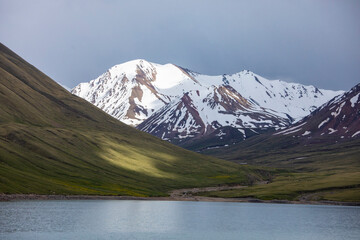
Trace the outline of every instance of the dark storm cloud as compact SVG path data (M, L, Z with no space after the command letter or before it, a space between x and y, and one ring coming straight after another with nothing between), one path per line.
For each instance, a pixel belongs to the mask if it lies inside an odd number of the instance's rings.
M205 74L235 73L244 69L248 69L270 79L277 79L315 85L322 88L347 90L360 81L360 1L197 1L193 0L167 1L32 1L0 0L0 41L59 82L70 87L95 78L113 65L134 59L142 58L159 63L174 63Z

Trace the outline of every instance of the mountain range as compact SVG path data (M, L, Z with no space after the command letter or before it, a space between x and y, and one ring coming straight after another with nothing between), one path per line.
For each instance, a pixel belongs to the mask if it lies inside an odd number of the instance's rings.
M299 138L306 139L306 142L310 143L318 141L319 142L333 142L349 140L360 137L360 84L356 84L351 90L332 99L292 126L284 130L274 133L274 135L290 135Z
M72 92L87 100L122 121L158 137L189 149L237 163L241 165L252 165L276 168L278 172L271 176L268 184L254 186L243 189L205 193L201 194L213 197L251 197L264 199L311 200L360 201L360 131L359 108L360 84L347 92L319 89L315 87L275 80L269 80L249 71L243 71L232 75L206 76L172 64L158 65L141 59L114 66L98 78L87 83L83 83L74 88Z
M51 79L0 43L0 197L15 193L32 194L63 194L154 196L167 196L173 189L227 185L219 192L207 192L198 194L216 197L231 197L267 199L345 201L360 202L360 122L359 84L347 92L336 92L277 81L269 81L253 73L245 71L232 75L207 77L173 65L160 65L150 64L157 72L146 71L144 60L135 61L135 76L125 73L118 82L111 78L115 72L110 71L101 78L76 90L80 94L90 93L91 85L98 86L91 95L97 101L105 105L113 103L110 109L116 109L115 102L128 111L117 111L129 123L139 126L150 126L149 121L155 121L153 128L157 128L156 119L163 121L162 132L168 121L168 132L176 126L172 134L181 140L189 137L183 133L195 135L187 143L194 143L195 137L204 146L215 146L199 148L200 154L189 151L122 123L87 101L71 94ZM219 145L219 139L244 138L244 131L247 140ZM248 84L253 84L251 96L244 90ZM114 95L125 98L123 102L109 98ZM195 118L204 125L196 129ZM230 185L248 185L230 190ZM179 74L178 78L172 78L174 68ZM179 119L185 120L175 125ZM180 125L185 130L179 131ZM131 61L128 67L134 65ZM332 95L337 95L326 101Z
M73 88L72 93L85 99L107 113L123 122L160 138L191 149L196 145L201 148L222 144L232 144L266 131L286 127L309 114L318 107L344 91L334 91L321 89L311 86L266 79L252 72L245 70L235 74L214 76L200 74L173 64L160 65L139 59L116 65L97 78L87 83L82 83Z
M233 145L216 148L204 149L202 153L214 156L241 164L245 164L266 166L289 170L291 173L281 173L265 186L258 186L244 190L225 191L207 194L213 197L251 197L271 199L321 200L344 201L359 201L360 197L360 90L359 83L350 90L332 99L318 108L309 115L296 123L284 129L259 135Z
M287 149L293 153L298 152L306 152L306 149L312 148L331 147L335 149L342 144L354 144L360 141L360 84L358 84L345 93L335 97L318 108L310 114L299 121L283 129L263 134L231 146L222 146L223 148L204 149L202 152L212 155L216 155L229 160L244 159L250 160L254 154L258 157L259 155L272 157L278 155L276 152L287 151ZM247 150L253 151L251 154ZM337 149L340 153L341 148ZM272 160L268 160L273 164ZM266 164L263 162L260 164Z

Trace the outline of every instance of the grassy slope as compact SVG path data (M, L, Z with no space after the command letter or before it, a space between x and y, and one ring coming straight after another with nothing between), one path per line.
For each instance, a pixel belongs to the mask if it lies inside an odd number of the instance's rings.
M206 152L209 154L240 163L268 166L285 169L288 171L277 174L270 184L254 186L245 189L230 191L216 192L205 194L209 196L234 197L254 197L262 199L277 199L300 200L298 199L314 200L355 201L360 202L360 140L331 144L313 144L305 146L299 144L298 140L291 137L272 137L268 135L254 137L243 142L222 152L214 150Z
M79 194L131 195L138 196L163 196L171 189L232 183L246 183L250 180L260 178L260 174L254 169L187 151L125 125L114 119L84 100L72 95L34 67L0 44L0 193Z

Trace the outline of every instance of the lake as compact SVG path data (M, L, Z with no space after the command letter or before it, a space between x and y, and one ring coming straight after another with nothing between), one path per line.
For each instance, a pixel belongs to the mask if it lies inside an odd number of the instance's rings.
M0 239L110 239L231 239L274 239L278 240L287 239L295 240L300 239L308 240L359 239L360 233L360 207L342 206L310 205L273 204L251 203L161 201L119 200L66 200L64 201L28 201L0 202Z

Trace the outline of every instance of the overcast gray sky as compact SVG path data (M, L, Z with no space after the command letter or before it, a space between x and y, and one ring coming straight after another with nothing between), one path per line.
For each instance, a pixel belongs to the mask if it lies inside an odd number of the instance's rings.
M215 1L189 0L125 1L105 0L101 1L91 0L78 1L72 0L55 1L45 0L0 0L0 41L58 82L71 88L78 84L95 78L114 65L134 59L141 58L157 63L173 63L201 73L212 75L239 72L245 68L270 79L278 79L337 90L347 90L360 82L360 1L350 0L270 1L239 1L221 0Z

